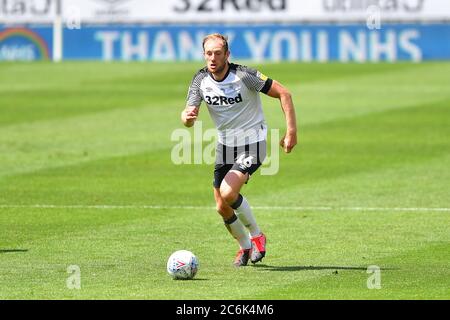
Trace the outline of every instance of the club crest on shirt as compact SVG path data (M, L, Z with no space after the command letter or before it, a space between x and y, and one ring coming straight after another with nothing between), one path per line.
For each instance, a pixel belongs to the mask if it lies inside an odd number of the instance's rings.
M222 87L221 86L221 91L222 91L224 95L231 95L235 93L239 88L239 87L234 84L229 84Z

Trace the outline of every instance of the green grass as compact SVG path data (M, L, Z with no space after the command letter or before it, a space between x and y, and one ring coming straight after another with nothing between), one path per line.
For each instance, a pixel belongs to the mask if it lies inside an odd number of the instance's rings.
M108 63L4 63L0 64L0 299L450 299L450 62L414 64L278 64L252 65L285 85L292 91L298 115L299 144L291 155L280 153L280 172L271 176L255 175L242 191L253 205L259 224L268 237L268 255L261 264L238 269L230 266L237 247L215 210L212 192L212 165L175 165L171 160L171 151L176 142L170 140L172 132L181 126L179 119L191 77L202 64ZM200 269L195 281L174 281L166 274L165 265L170 254L177 249L190 249L200 258ZM278 101L263 96L264 110L270 128L284 128L284 118ZM81 271L81 290L71 290L66 287L67 267L78 265ZM381 271L381 289L367 289L367 267L377 265ZM204 105L200 116L204 129L213 126Z

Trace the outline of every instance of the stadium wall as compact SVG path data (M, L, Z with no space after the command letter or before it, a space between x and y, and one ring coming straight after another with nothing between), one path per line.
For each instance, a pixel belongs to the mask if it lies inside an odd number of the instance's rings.
M190 61L202 59L201 44L204 35L214 32L228 34L233 59L247 59L257 61L315 61L319 62L334 61L347 62L406 61L443 60L450 59L450 23L414 24L383 24L379 30L369 30L365 24L293 24L209 25L126 25L122 24L90 25L83 26L79 29L63 29L63 60L144 61ZM48 25L27 25L19 27L0 25L0 60L30 60L51 59L52 37L52 27Z

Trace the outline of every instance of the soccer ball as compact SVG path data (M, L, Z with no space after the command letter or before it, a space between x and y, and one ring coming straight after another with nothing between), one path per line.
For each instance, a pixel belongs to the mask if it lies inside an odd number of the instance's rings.
M196 256L191 252L187 250L179 250L171 254L168 260L167 265L167 272L175 279L185 279L185 280L194 278L198 270L199 262Z

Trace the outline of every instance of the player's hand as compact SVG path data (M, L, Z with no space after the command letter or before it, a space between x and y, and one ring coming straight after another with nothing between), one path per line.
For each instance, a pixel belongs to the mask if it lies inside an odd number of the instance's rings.
M190 120L196 120L198 116L199 108L197 107L187 107L185 110L185 119L189 121Z
M285 153L290 153L291 151L297 143L297 136L296 132L287 132L283 137L280 142L280 145L283 149Z
M182 115L182 120L185 126L189 127L193 126L193 125L196 120L198 116L199 110L199 108L194 106L188 106L183 110Z

